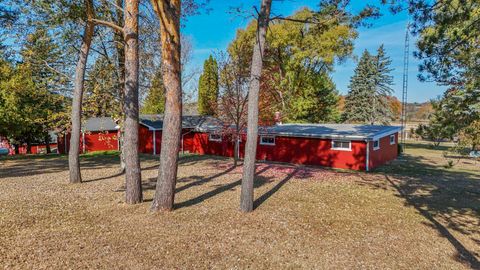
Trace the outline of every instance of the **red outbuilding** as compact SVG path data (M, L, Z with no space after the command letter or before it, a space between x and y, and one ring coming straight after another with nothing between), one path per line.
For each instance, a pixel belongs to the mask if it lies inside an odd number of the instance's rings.
M50 140L48 145L43 142L35 141L30 144L30 154L47 154L49 147L51 153L58 153L57 144L57 137L54 131L49 132ZM14 154L26 155L28 152L28 143L15 144L11 144L7 138L0 135L0 155L16 155Z
M281 162L357 170L370 170L396 158L398 154L398 135L401 129L394 126L340 124L280 124L260 128L259 133L257 152L257 160ZM234 141L224 132L225 128L219 119L207 116L182 116L182 135L180 148L182 152L233 157L234 153ZM119 149L117 127L114 121L110 118L93 118L87 120L82 137L81 143L83 151L115 150ZM139 150L143 153L159 155L161 149L161 142L163 123L163 117L159 115L141 115L139 123ZM245 133L240 140L239 157L244 157ZM69 140L59 139L59 148L68 149Z
M118 134L119 136L118 126L114 120L110 117L96 117L87 119L82 125L80 141L80 149L81 153L84 153L98 151L102 151L119 150L119 143ZM70 133L63 133L58 135L58 149L59 153L64 154L68 153L70 144Z

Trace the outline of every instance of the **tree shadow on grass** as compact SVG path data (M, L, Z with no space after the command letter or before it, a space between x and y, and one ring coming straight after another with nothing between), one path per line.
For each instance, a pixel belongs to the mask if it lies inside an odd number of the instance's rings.
M111 175L103 177L93 179L83 180L83 183L87 183L100 181L114 178L124 175L124 172L118 172L118 173Z
M236 167L232 166L223 171L208 177L196 176L192 176L181 178L177 180L177 183L188 182L188 183L175 189L175 193L177 193L188 189L195 186L199 186L212 181L213 180L217 178L227 174L234 170ZM149 177L148 182L142 183L142 186L143 190L154 190L156 187L157 179L155 176L154 178L150 178Z
M231 190L240 185L242 180L240 178L239 180L223 185L218 185L215 189L205 193L196 197L183 202L177 203L174 206L175 209L179 209L185 207L193 206L222 193ZM260 177L260 175L271 168L270 166L266 166L256 172L254 182L254 188L259 187L265 184L269 180L263 177Z
M290 179L296 175L299 170L297 169L299 168L295 168L293 172L290 173L269 190L263 194L254 201L254 209L256 209L273 195L280 190L282 186L286 184Z
M478 245L480 241L480 175L471 172L457 171L433 165L425 158L416 156L405 155L400 159L375 171L382 174L359 174L363 179L362 184L379 189L394 189L398 196L404 199L406 205L414 207L417 211L429 221L426 225L433 227L454 246L457 252L455 259L464 263L468 263L473 269L480 269L479 255L471 251L456 237L451 233L454 231L461 234Z
M209 160L213 162L225 161L229 160L229 158L218 156L203 155L191 154L180 155L178 162L179 165L195 165L199 163L206 161L204 160ZM152 155L142 154L141 157L141 162L149 161L154 162L156 162L154 164L147 167L142 167L142 170L147 170L158 169L160 164L159 156L158 155L154 156Z
M49 155L47 156L43 156L28 158L20 158L9 161L7 165L1 164L2 167L0 171L0 179L5 178L10 178L34 176L52 173L56 173L68 170L68 157L63 155L55 156ZM88 168L91 169L101 169L110 168L119 162L118 156L104 155L106 156L85 156L80 158L80 166L81 170Z

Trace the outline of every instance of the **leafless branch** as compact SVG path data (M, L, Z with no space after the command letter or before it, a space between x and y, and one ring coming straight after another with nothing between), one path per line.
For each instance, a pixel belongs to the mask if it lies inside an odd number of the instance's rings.
M103 20L95 19L91 19L90 21L96 24L106 26L112 28L112 29L121 33L124 34L124 29L121 27L112 22L105 21Z
M61 75L70 81L71 81L71 77L68 75L64 73L59 71L53 67L49 65L49 63L47 61L43 60L43 62L47 68L48 68L58 74Z

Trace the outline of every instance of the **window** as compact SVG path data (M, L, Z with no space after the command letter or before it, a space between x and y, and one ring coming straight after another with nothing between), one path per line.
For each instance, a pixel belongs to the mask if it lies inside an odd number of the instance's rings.
M275 137L273 136L261 136L260 140L260 144L263 145L275 145Z
M395 143L395 135L393 134L394 135L390 135L390 145L394 145Z
M380 145L379 140L374 140L373 143L373 149L376 150L380 149Z
M332 143L332 149L337 150L345 150L350 151L351 149L351 141L347 141L333 140Z
M222 138L220 134L218 134L210 133L209 136L209 141L221 142L222 140Z

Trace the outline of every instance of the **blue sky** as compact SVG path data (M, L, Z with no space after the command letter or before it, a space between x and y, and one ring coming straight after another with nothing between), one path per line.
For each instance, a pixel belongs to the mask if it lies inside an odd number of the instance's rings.
M191 38L193 45L193 57L189 68L201 68L205 59L211 54L220 50L224 50L235 36L237 28L244 28L250 19L230 13L231 7L241 7L247 11L251 11L253 6L258 4L260 0L247 0L243 1L237 0L210 0L209 8L211 8L211 12L188 18L184 24L183 33ZM387 53L391 58L395 85L393 87L396 96L401 99L405 28L408 18L407 14L392 15L386 9L382 8L382 17L373 21L373 27L359 29L359 37L355 42L354 55L359 56L366 49L373 53L383 42ZM411 55L414 48L415 38L411 37L410 47L409 84L408 102L423 102L442 94L446 89L433 83L422 83L417 80L419 62ZM282 1L273 1L272 13L276 15L289 15L301 8L307 6L314 9L319 1L313 0L286 0ZM332 76L340 93L345 94L348 90L349 80L353 73L356 63L352 58L345 63L336 66ZM361 9L364 1L355 1L351 8L353 11ZM369 1L373 4L378 4L378 1Z

